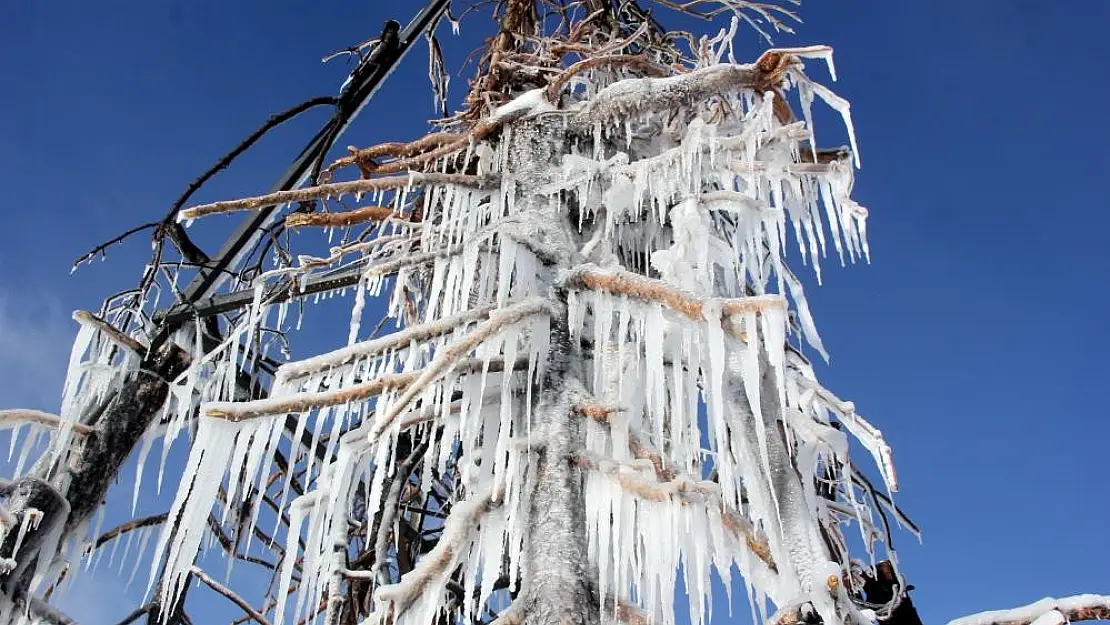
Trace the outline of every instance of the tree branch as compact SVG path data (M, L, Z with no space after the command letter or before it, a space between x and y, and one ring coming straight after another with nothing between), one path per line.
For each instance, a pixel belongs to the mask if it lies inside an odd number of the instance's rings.
M260 625L270 625L267 620L250 605L250 603L232 591L211 578L201 569L197 566L193 566L190 571L195 577L217 592L230 600L238 606L255 621Z
M320 199L360 193L398 189L412 186L435 185L454 185L470 187L478 189L493 189L500 183L499 177L491 175L477 176L462 174L412 172L407 175L349 181L273 192L265 195L205 204L181 210L178 214L178 221L186 221L213 214L259 209L282 204Z
M84 437L92 433L94 429L86 424L78 423L68 423L59 416L33 409L8 409L0 411L0 425L15 423L36 423L58 429L69 426L75 434Z
M1088 620L1110 620L1110 596L1090 594L1085 594L1060 599L1046 598L1031 604L1013 609L990 611L966 616L950 621L949 625L1062 625L1068 622Z

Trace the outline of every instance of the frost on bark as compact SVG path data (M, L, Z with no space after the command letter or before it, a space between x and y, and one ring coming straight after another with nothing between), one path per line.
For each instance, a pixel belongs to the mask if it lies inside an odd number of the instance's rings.
M302 189L186 207L156 229L156 254L140 289L109 300L99 315L77 313L80 326L59 415L23 410L0 411L0 423L46 432L51 445L30 471L7 486L1 512L4 622L65 620L42 603L79 564L126 539L154 556L147 584L153 599L131 616L187 624L188 600L214 592L259 625L296 623L418 625L461 622L540 625L705 622L712 576L743 579L755 619L781 624L892 622L906 595L887 534L893 520L915 530L890 499L899 485L883 434L817 380L808 354L825 354L794 266L803 260L818 274L827 254L844 263L868 258L865 209L850 199L858 158L848 104L806 71L833 58L826 46L770 50L752 63L737 62L731 46L740 22L777 28L793 15L772 4L727 0L656 4L702 17L735 15L728 29L700 41L665 32L637 3L508 0L497 8L499 23L461 110L424 138L351 149ZM269 206L283 207L258 249L244 255L222 281L223 294L252 293L249 306L197 307L188 323L160 326L152 312L190 276L188 266L160 263L163 239L202 265L182 226ZM138 450L134 498L144 480L175 481L172 509L104 530L92 516L127 455ZM839 113L852 146L820 150L810 110L818 100ZM190 438L186 466L144 470L152 441ZM230 566L254 568L272 578L260 603L248 602ZM850 439L870 455L881 483L873 484L848 456ZM1044 610L1073 619L1103 608L1063 599ZM303 353L298 330L309 328L328 345ZM674 592L679 583L690 598L690 615L675 615ZM850 555L846 531L858 532L867 553ZM336 304L342 302L348 323L335 327Z

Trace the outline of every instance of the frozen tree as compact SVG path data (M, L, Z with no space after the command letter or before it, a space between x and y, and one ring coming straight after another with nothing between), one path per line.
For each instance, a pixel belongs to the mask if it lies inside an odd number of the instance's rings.
M800 261L817 274L829 254L842 263L869 260L865 209L850 198L858 156L848 103L810 73L821 66L835 79L831 48L771 49L750 64L736 60L732 42L745 23L764 33L785 29L795 16L781 5L733 0L656 1L657 8L725 23L714 37L667 31L635 1L503 0L493 9L499 22L461 109L419 140L353 149L299 189L182 208L154 226L158 246L140 288L110 299L99 314L81 313L60 414L5 410L0 421L46 434L49 444L34 466L4 487L3 602L5 621L67 622L42 599L103 545L138 535L138 550L152 549L151 601L128 618L189 624L183 596L194 585L223 594L259 625L314 622L412 625L455 622L540 625L706 622L714 574L729 588L738 574L758 622L886 623L907 598L888 537L892 523L917 531L891 500L898 486L890 450L878 430L816 378L810 357L825 355L796 270ZM207 308L193 302L182 324L154 313L159 301L181 296L176 283L206 261L183 228L199 219L280 207L257 248L241 255ZM101 531L93 515L126 458L136 449L141 476L170 470L142 470L153 440L163 439L163 450L181 436L190 444L169 512ZM959 620L960 625L1051 623L1110 616L1108 598L1083 596ZM814 104L829 106L842 119L851 146L821 150L810 113ZM291 345L302 325L331 338L332 350L293 359ZM230 565L266 572L270 583L248 602ZM865 450L881 483L871 481L848 454L851 440ZM348 323L325 313L335 292L349 295ZM690 614L675 615L676 585L689 594ZM433 39L433 76L440 96L445 84ZM174 244L183 262L166 261L161 242Z

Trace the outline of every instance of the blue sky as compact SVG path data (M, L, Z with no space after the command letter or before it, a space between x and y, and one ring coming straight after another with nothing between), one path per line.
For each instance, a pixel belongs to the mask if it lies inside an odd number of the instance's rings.
M1110 434L1110 408L1094 393L1107 376L1110 253L1107 191L1110 95L1103 47L1110 2L1079 0L1061 8L1029 0L806 0L797 36L778 37L778 44L829 43L835 47L840 80L835 89L851 100L864 164L855 198L869 208L873 264L840 269L826 262L825 284L808 295L832 361L824 381L882 428L895 450L903 488L899 501L925 530L923 545L901 535L900 555L924 620L931 625L967 612L1028 602L1046 595L1110 591L1106 442ZM420 2L82 2L11 2L0 10L0 181L0 405L55 409L72 334L69 310L96 307L104 295L133 285L150 250L142 237L111 251L108 260L69 276L70 261L97 242L162 213L188 182L270 114L314 95L334 93L347 68L342 62L320 65L322 55L372 36L388 16L407 21ZM339 145L416 138L433 113L421 45ZM311 116L276 133L196 199L200 201L266 190L322 119ZM112 581L75 603L89 625L109 622L128 610ZM453 67L475 46L482 27L471 21L460 38L443 37ZM839 124L830 117L817 132L836 143ZM761 47L754 34L743 35L753 57Z

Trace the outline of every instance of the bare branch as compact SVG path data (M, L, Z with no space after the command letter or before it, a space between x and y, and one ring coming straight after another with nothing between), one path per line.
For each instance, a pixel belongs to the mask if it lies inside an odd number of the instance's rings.
M260 625L269 625L268 621L250 605L250 603L232 591L210 577L201 569L197 566L193 566L190 571L195 577L218 593L226 597L238 606L255 621Z
M133 520L121 524L105 532L96 539L95 546L97 548L112 539L125 533L141 528L160 524L164 522L168 516L168 513L161 514Z
M285 225L289 228L298 228L310 226L323 227L344 227L374 221L380 222L390 219L405 220L394 208L386 206L368 206L349 211L324 213L320 212L312 213L295 213L288 215L285 219Z

